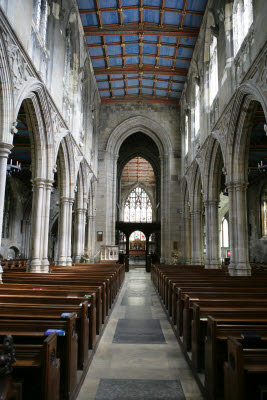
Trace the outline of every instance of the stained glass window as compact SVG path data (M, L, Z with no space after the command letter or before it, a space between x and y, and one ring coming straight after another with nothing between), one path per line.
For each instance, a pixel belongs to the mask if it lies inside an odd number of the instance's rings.
M137 187L131 192L126 201L124 211L124 222L152 222L152 207L151 200L143 188Z
M209 81L210 101L210 106L213 102L213 101L217 94L218 90L218 72L217 51L217 39L216 37L212 35L212 38L210 46L210 56L209 77Z
M221 225L221 241L222 247L229 247L229 229L228 222L226 218L223 218Z
M238 52L246 36L253 21L253 9L252 0L235 0L233 7L233 36L234 54L235 56Z
M200 128L200 99L199 86L197 83L195 86L195 137L198 133Z
M185 156L188 152L189 137L188 126L188 117L186 114L185 119Z
M262 237L267 237L267 184L263 187L261 195L261 210L262 228Z

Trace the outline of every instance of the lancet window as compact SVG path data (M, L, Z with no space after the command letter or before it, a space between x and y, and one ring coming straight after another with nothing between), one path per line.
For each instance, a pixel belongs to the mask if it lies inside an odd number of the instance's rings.
M151 201L148 195L145 190L140 187L136 187L130 194L127 199L125 203L124 214L124 222L152 222L152 206Z

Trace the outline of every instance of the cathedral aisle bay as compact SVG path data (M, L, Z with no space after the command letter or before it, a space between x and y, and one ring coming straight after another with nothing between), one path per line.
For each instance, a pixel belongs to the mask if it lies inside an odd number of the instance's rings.
M133 265L126 277L112 313L78 397L79 400L199 400L203 398L185 359L180 349L179 345L165 314L153 285L150 274L146 273L144 268L137 267Z

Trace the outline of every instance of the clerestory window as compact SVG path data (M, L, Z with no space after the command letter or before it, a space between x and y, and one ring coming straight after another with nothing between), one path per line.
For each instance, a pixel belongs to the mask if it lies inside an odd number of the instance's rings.
M218 90L218 66L217 45L217 40L216 36L212 35L211 37L210 50L210 55L209 76L209 96L210 104L211 106L217 94Z
M44 45L46 45L47 32L48 14L48 0L34 0L33 17L33 19L35 26L36 31L38 32L42 40Z
M234 56L237 54L252 24L253 20L253 7L252 0L235 0L233 6L233 40Z

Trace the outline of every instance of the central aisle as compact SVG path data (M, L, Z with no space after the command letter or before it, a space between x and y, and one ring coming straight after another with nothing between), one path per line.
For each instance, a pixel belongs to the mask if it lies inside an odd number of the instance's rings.
M150 274L146 273L144 268L136 268L132 267L129 273L126 273L126 278L118 299L80 392L77 400L186 400L198 400L202 399L197 385L181 351L171 327L164 312L152 283Z

